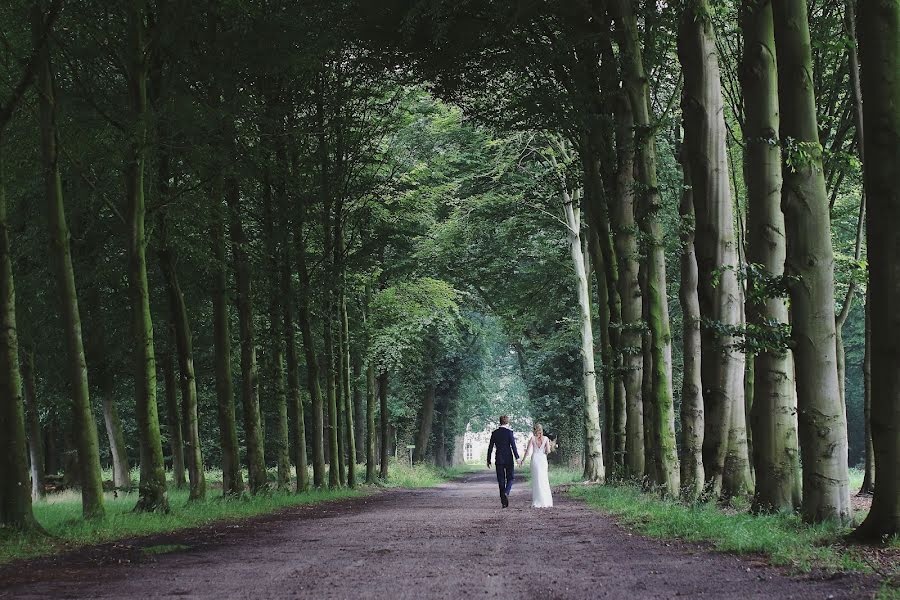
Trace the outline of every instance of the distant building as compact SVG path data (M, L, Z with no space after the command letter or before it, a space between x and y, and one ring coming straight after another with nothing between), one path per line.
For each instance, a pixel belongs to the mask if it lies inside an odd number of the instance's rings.
M467 425L466 432L463 438L463 460L467 463L486 463L487 451L491 434L498 425L492 424L489 428L478 432L473 432L470 425ZM514 431L516 443L520 456L524 456L525 446L530 436L530 432L524 432Z

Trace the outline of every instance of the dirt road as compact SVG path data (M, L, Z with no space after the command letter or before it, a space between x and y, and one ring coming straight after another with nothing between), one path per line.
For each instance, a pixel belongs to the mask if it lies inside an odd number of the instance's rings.
M100 546L69 555L18 563L0 568L0 598L254 598L463 598L630 598L871 598L874 583L865 577L851 576L827 579L787 577L755 560L707 552L693 545L643 539L577 501L556 494L554 510L530 509L530 485L519 480L510 498L511 507L501 510L493 476L485 471L431 490L391 491L370 497L311 507L300 507L262 518ZM145 549L162 545L181 546L173 552L152 555Z

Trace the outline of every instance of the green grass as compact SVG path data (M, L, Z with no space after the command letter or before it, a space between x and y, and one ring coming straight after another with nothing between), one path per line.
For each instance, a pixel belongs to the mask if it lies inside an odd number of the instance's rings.
M283 491L274 491L254 496L246 494L238 498L225 499L221 495L221 472L209 471L206 479L210 487L207 500L189 503L187 489L175 490L170 477L169 500L171 509L168 514L152 513L135 513L133 509L137 501L137 493L106 493L106 516L103 520L82 520L80 491L72 490L51 494L45 500L34 502L35 518L47 534L22 534L18 532L0 530L0 564L16 559L48 555L88 545L206 525L217 522L238 520L270 513L296 505L309 504L362 496L376 491L375 487L361 486L356 489L313 490L300 494ZM378 487L412 488L438 485L471 469L467 466L453 469L439 469L425 465L410 467L403 463L391 462L388 481ZM155 545L145 551L161 553L178 549ZM366 476L364 465L356 470L360 481ZM134 481L138 479L137 473L133 473ZM274 483L274 473L269 477Z
M582 498L589 504L614 516L622 523L644 534L659 538L677 538L689 541L710 543L714 549L726 552L763 554L775 565L787 565L801 571L820 568L830 571L869 571L868 565L853 551L837 544L848 529L831 524L810 525L803 523L798 515L786 513L770 515L754 515L744 512L723 511L713 504L686 505L642 493L638 487L623 485L572 487L569 492L572 496Z

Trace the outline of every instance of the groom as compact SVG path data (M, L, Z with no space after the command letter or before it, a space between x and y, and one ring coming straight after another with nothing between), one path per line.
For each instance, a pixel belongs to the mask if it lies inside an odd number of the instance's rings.
M509 425L509 417L503 414L500 418L500 427L492 432L487 452L487 467L491 468L491 457L493 449L496 445L496 474L499 486L501 502L504 509L509 506L508 497L511 490L514 477L514 467L513 454L517 460L519 456L516 446L514 434Z

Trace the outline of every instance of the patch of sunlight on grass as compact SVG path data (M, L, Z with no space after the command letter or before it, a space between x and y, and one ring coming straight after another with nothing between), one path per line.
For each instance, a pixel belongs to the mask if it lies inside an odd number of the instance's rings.
M709 542L719 551L742 553L759 553L768 556L774 564L793 566L805 572L815 567L837 571L849 569L863 570L864 565L846 552L840 552L829 546L849 530L833 524L806 525L797 514L785 513L766 515L753 515L746 512L725 513L713 504L687 505L642 493L638 487L623 485L572 487L570 494L584 499L591 505L617 517L619 521L653 537L682 539L688 541Z
M410 467L407 461L392 460L389 466L387 483L381 483L386 487L409 488L434 487L464 474L478 470L476 465L465 464L447 468L439 468L429 464L418 464Z

